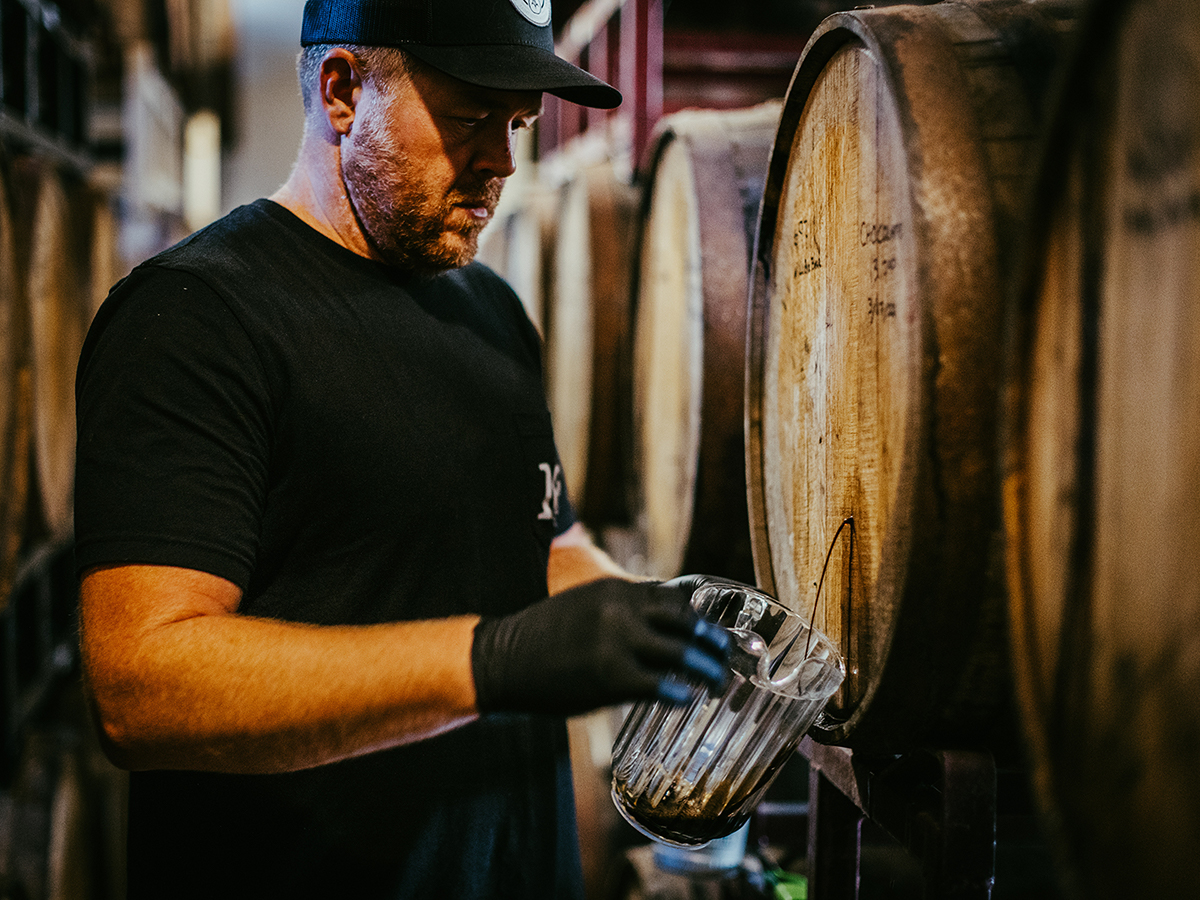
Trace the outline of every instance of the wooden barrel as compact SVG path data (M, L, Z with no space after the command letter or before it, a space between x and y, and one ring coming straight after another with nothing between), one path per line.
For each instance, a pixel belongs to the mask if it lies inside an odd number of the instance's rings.
M515 205L506 209L484 233L480 243L479 258L507 280L521 300L530 318L539 329L543 329L549 262L550 232L553 215L552 199L542 190L530 187Z
M82 772L78 759L73 754L63 754L50 808L50 838L47 853L47 873L46 894L47 900L85 900L92 895L95 876L89 827L91 823Z
M997 709L1007 696L1003 580L999 567L998 414L1003 300L1011 271L1010 252L1020 228L1020 200L1071 7L1011 0L858 10L828 17L806 46L786 98L765 189L752 292L747 385L747 462L755 565L759 584L793 607L809 613L822 583L815 621L847 657L848 677L815 739L870 750L902 750L921 742L992 741Z
M1200 6L1189 0L1127 0L1097 4L1082 37L1047 145L1013 331L1013 362L1006 389L1004 501L1014 674L1038 790L1057 838L1072 862L1080 897L1200 897L1200 776L1196 766L1200 731L1200 117Z
M633 522L640 539L644 571L664 578L694 570L750 582L754 577L746 502L744 427L746 309L753 242L768 159L782 104L775 102L733 111L698 110L675 113L660 122L652 139L643 197L634 293L632 462L629 469L633 495Z
M0 612L6 607L16 570L23 537L28 489L31 400L27 346L28 319L24 288L19 271L11 205L3 174L0 172Z
M622 349L628 337L631 237L637 202L637 191L612 160L582 166L562 188L558 208L546 321L547 395L568 492L582 520L594 526L621 519L626 511L620 467L620 409L628 378L620 365Z
M92 305L87 280L88 252L77 204L73 207L63 177L49 165L40 165L37 172L38 183L30 236L31 241L27 287L31 326L34 465L43 524L52 537L69 535L73 523L72 503L75 438L74 388L75 374L85 332L86 312Z
M128 272L121 257L119 242L119 222L115 206L116 200L107 190L96 186L90 186L82 191L82 210L91 222L87 242L89 250L89 262L88 279L89 288L88 305L84 312L86 322L90 322L111 288Z
M82 900L93 895L96 872L91 851L92 812L77 752L69 746L70 734L63 723L59 723L61 735L50 734L46 728L36 728L23 735L23 746L6 786L6 828L0 831L0 865L8 895L46 898L50 900Z
M622 851L637 835L618 813L611 796L612 776L612 748L623 722L628 707L606 707L568 720L567 724L577 825L586 897L607 898L606 887L612 870Z

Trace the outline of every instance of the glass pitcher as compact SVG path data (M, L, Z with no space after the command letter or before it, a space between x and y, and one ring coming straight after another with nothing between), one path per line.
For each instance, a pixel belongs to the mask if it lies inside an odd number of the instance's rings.
M825 635L810 630L805 619L762 592L738 585L716 584L699 588L690 601L703 618L729 628L735 640L730 663L732 676L728 688L720 695L699 693L689 705L678 707L656 701L643 701L632 708L614 745L612 795L618 811L638 831L669 846L696 847L733 833L746 823L774 779L845 676L844 662Z

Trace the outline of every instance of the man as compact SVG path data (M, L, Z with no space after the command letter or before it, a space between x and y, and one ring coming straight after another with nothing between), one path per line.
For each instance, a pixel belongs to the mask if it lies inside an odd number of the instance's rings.
M537 336L509 287L470 258L513 164L513 133L537 119L543 89L581 103L611 107L620 100L615 90L553 55L548 4L526 0L309 0L305 8L300 69L307 125L294 172L275 196L240 209L139 268L114 289L89 334L79 368L76 551L81 577L81 645L89 696L109 756L130 769L129 897L577 898L581 893L563 716L656 694L676 702L724 678L725 633L698 621L686 601L701 575L662 584L627 580L576 524L565 494L541 388Z

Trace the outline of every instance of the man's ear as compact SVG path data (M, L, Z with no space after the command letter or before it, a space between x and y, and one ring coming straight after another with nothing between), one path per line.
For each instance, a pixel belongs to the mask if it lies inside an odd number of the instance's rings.
M321 64L319 79L319 91L326 117L334 133L340 136L349 135L363 87L361 72L356 58L346 48L336 47L329 50Z

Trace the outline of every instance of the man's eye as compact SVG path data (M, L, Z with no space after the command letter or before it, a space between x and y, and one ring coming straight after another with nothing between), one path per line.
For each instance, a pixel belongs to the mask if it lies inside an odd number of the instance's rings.
M455 121L464 127L470 128L480 125L485 121L485 117L455 117Z

